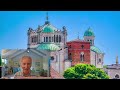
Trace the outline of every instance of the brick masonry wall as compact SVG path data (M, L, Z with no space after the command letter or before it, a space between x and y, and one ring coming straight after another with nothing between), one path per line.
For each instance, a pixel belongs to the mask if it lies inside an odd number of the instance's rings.
M68 49L68 57L70 57L70 54L71 52L72 64L73 65L80 63L83 63L90 64L90 43L88 42L76 41L72 41L74 42L69 42L67 43ZM80 59L80 55L83 51L84 53L84 61L81 61ZM82 49L81 45L82 46L83 44L84 48Z

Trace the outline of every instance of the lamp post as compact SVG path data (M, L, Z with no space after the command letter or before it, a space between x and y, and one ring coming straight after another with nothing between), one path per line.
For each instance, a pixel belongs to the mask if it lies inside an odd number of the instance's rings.
M50 56L49 60L48 61L49 72L49 76L50 76L50 72L51 64L51 60L54 60L54 57Z

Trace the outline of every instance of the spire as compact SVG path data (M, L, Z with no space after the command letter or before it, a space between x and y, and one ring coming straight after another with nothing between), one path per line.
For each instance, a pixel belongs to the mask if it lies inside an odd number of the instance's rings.
M46 20L45 24L49 24L50 22L48 20L48 12L46 12Z
M118 61L118 55L116 58L116 64L120 63Z
M46 19L48 22L48 11L46 14Z
M89 30L92 28L89 26L88 29Z

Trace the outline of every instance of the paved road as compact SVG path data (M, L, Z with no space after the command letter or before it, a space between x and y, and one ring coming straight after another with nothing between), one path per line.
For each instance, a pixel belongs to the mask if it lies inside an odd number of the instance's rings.
M10 75L7 75L3 76L9 78L14 77L14 74Z

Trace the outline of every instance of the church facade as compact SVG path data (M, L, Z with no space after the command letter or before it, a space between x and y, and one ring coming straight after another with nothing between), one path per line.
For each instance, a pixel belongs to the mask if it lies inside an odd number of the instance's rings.
M78 37L78 39L67 42L67 30L65 26L63 26L62 30L60 30L54 26L48 21L48 16L47 19L44 24L45 25L40 26L35 30L34 30L31 28L30 27L27 34L28 36L28 48L36 48L38 50L44 50L49 52L50 53L51 61L51 67L55 70L62 75L64 71L65 70L69 67L70 67L78 63L85 63L94 65L98 68L103 68L104 54L105 53L102 53L100 49L95 46L94 43L95 36L91 28L89 28L85 31L84 36L84 40L80 40Z
M50 64L51 62L51 67L55 70L61 74L63 74L63 71L67 68L71 66L71 62L72 61L68 60L68 49L66 44L67 40L67 30L65 26L63 26L62 30L60 30L53 26L48 20L47 18L47 20L43 26L40 26L36 29L38 30L34 30L31 28L29 28L28 33L28 48L36 48L38 50L45 50L49 52L50 54L51 60Z
M91 28L90 27L85 31L84 36L84 41L89 42L90 42L90 63L98 68L103 68L104 57L104 53L97 47L96 48L94 41L95 43L95 35Z
M73 66L79 63L91 64L97 67L98 68L103 68L104 54L98 47L96 47L94 43L95 39L95 35L91 28L89 27L85 32L83 37L85 38L83 40L79 39L79 36L77 39L67 42L68 50L68 58L72 60L72 66Z

